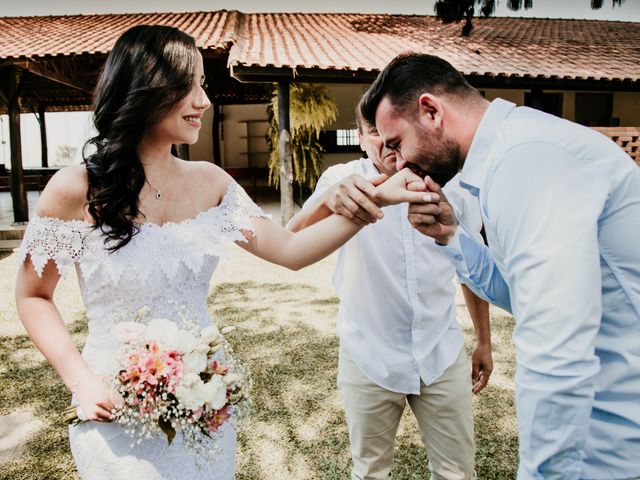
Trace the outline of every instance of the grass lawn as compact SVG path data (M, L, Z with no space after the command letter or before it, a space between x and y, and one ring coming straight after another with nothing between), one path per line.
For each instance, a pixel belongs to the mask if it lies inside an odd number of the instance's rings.
M330 285L330 276L335 259L331 257L300 272L290 272L255 259L236 247L229 247L230 258L222 262L214 277L209 300L210 311L220 326L231 325L239 327L227 336L237 355L250 367L254 383L253 398L254 410L249 422L240 427L236 480L315 479L348 479L350 470L348 435L336 383L338 340L334 333L338 302ZM68 404L70 397L63 385L20 328L12 298L15 255L0 259L0 298L8 308L0 314L0 415L28 410L42 425L25 443L21 453L14 459L0 464L0 479L78 479L68 447L67 430L58 413ZM518 457L513 392L514 356L511 338L512 318L492 309L492 331L494 346L494 373L486 390L474 399L477 450L476 466L479 479L515 479ZM414 420L407 408L398 433L394 480L429 479L426 456ZM86 330L86 322L79 303L75 278L63 280L56 293L56 300L77 343L81 346ZM461 304L459 314L470 350L473 343L473 328Z

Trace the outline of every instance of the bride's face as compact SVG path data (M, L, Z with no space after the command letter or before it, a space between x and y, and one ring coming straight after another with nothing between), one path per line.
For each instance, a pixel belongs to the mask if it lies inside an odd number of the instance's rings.
M148 136L165 142L168 141L173 144L194 144L198 139L203 113L210 107L211 103L205 91L205 80L202 57L199 52L192 88L188 95L178 102L168 114L158 123L153 126L149 129Z

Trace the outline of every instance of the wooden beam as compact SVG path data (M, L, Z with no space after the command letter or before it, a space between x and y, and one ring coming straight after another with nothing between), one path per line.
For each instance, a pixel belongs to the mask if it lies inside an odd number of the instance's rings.
M464 75L470 84L477 88L522 89L541 88L547 90L625 91L634 92L640 91L640 80L631 78L623 79L608 78L594 79L547 77L529 77L470 73ZM379 72L375 70L348 70L313 68L267 67L232 65L229 68L231 77L243 83L263 83L283 81L317 83L371 83L377 76Z
M530 107L544 112L544 101L543 90L540 88L532 88L530 94Z
M5 92L2 88L5 82L0 82L0 105L6 106L8 109L9 102L9 98L8 93Z
M26 59L14 62L14 65L33 74L73 88L87 92L91 92L93 89L79 78L79 74L72 61L67 59L47 60L39 60Z
M213 153L213 159L215 165L221 166L221 133L220 129L221 125L221 107L219 103L214 100L213 105L212 137Z
M23 72L16 68L9 70L8 86L9 102L8 109L9 119L10 154L11 158L11 189L14 217L14 222L28 222L28 205L23 173L21 143L20 114L21 110L20 99L20 84L22 80Z
M186 144L180 144L176 145L176 152L178 157L184 160L189 160L189 146Z
M46 104L42 103L39 105L37 117L39 124L40 128L41 144L41 164L43 168L48 168L48 149L46 129L45 105Z
M278 83L278 115L279 137L280 180L281 204L281 222L284 227L293 216L293 172L290 129L290 85L288 81L282 81Z

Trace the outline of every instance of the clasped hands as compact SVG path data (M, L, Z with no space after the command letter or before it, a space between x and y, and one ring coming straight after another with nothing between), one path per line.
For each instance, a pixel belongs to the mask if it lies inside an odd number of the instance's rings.
M363 226L375 222L384 217L380 207L403 202L409 202L408 219L412 226L425 235L432 237L440 244L448 244L458 228L458 221L451 206L439 185L428 176L423 179L406 168L389 177L383 174L368 180L354 173L330 188L325 194L324 203L329 210L350 219L356 223Z

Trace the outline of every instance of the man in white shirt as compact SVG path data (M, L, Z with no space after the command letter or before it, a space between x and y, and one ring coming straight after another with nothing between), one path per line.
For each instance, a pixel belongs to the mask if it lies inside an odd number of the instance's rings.
M473 355L471 376L463 343L463 335L456 318L454 270L445 256L438 252L433 240L416 232L407 221L407 204L378 209L367 195L373 195L374 187L395 172L395 154L384 147L374 127L358 122L361 144L369 157L331 167L322 175L314 193L287 227L295 231L316 222L333 212L344 215L361 224L371 223L340 249L333 281L341 301L337 328L340 339L338 385L341 392L349 430L353 462L352 479L389 479L391 474L395 435L403 411L407 402L416 416L429 459L433 479L475 479L474 464L475 450L471 393L480 391L486 384L492 369L488 305L465 288L464 293L477 333L478 343ZM478 234L482 226L476 200L453 183L445 191L461 219Z
M377 126L386 146L396 152L399 169L410 164L412 170L428 173L425 182L431 191L439 192L439 186L453 177L479 200L489 248L475 241L441 195L437 204L409 206L411 223L419 230L435 239L466 283L490 301L513 312L516 323L513 335L516 351L516 409L518 418L520 458L518 480L640 479L640 249L635 241L640 231L640 169L624 151L607 138L587 127L500 99L486 101L449 62L428 54L403 54L386 66L361 101L360 113Z

